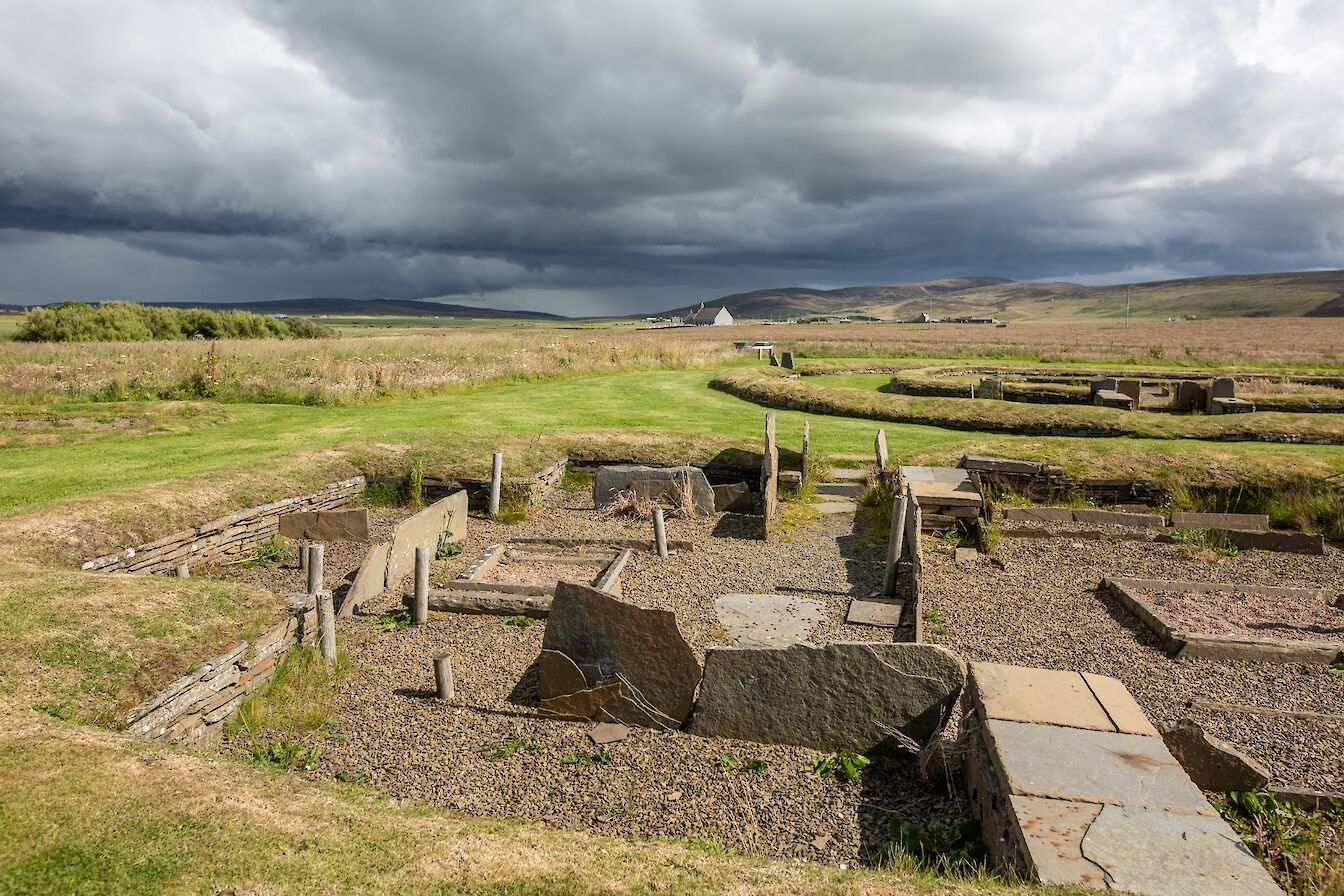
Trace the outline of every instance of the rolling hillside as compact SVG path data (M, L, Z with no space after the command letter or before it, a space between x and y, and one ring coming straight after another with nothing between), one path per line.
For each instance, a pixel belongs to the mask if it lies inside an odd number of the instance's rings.
M803 288L768 289L731 295L706 302L707 306L725 304L737 318L750 318L865 313L886 319L907 319L928 311L936 317L991 315L1004 320L1040 320L1078 318L1124 318L1128 299L1131 316L1143 318L1190 317L1344 316L1344 271L1334 271L1217 276L1094 287L1062 282L1029 282L990 277L953 278L917 283L851 287L827 291Z

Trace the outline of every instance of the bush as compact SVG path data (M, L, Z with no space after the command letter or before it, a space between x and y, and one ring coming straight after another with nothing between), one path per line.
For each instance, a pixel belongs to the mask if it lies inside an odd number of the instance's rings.
M205 338L260 339L319 338L334 335L332 330L302 318L276 318L238 310L186 309L148 306L127 302L105 302L94 305L81 302L63 302L29 311L15 334L15 340L34 342L75 342L181 340L199 336Z

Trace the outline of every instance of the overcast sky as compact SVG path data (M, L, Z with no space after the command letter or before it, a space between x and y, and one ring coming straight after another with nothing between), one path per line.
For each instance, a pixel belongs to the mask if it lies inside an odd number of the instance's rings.
M1315 2L1006 2L927 0L634 0L370 2L186 2L0 0L0 303L100 298L255 300L308 296L417 297L576 314L670 308L740 290L782 285L841 286L973 274L1100 283L1215 273L1339 267L1344 246L1344 2Z

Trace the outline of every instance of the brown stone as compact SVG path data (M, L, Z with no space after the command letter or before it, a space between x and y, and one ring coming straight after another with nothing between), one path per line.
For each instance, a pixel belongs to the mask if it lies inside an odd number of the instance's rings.
M715 512L728 512L741 513L750 512L754 506L754 500L748 484L743 482L713 486Z
M321 543L344 541L367 541L369 537L369 518L367 509L351 510L303 511L285 514L279 517L279 532L282 537L298 540L306 540Z
M669 729L679 728L689 715L701 670L694 654L678 630L673 612L638 607L586 586L561 581L557 588L544 638L538 673L541 711L554 715Z
M1161 728L1162 737L1167 747L1197 786L1204 790L1220 792L1249 790L1265 786L1269 780L1269 772L1262 764L1240 752L1229 744L1207 733L1194 721L1187 719Z

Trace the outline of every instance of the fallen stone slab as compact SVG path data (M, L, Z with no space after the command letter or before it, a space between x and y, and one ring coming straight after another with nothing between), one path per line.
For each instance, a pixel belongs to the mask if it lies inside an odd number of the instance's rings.
M1265 514L1213 513L1185 512L1171 512L1170 521L1173 528L1189 530L1228 529L1243 531L1265 532L1269 530L1269 517Z
M594 476L593 496L596 507L609 505L619 492L631 491L632 483L660 480L679 484L690 482L692 501L697 514L707 516L715 512L714 492L701 468L687 465L663 468L638 465L613 465L599 467Z
M552 715L669 729L679 728L690 714L700 670L695 655L678 630L672 611L641 608L587 586L564 582L558 583L543 641L539 674L540 710Z
M279 534L286 538L323 543L343 541L367 541L369 537L369 515L367 509L350 510L301 511L285 514L279 517Z
M1162 727L1161 734L1165 744L1197 786L1206 791L1246 791L1266 786L1269 781L1269 772L1262 764L1240 752L1235 747L1207 733L1194 721L1186 719L1175 724Z
M933 644L833 643L821 646L801 644L781 649L712 648L706 653L705 670L690 731L704 737L725 737L761 743L790 744L824 750L866 752L887 740L893 729L923 745L943 727L965 681L963 662L954 653Z
M1165 520L1163 516L1156 514L1138 514L1083 508L1077 508L1072 511L1073 521L1083 523L1103 524L1139 528L1165 528Z
M878 598L856 598L851 601L845 621L850 624L889 628L900 627L905 602L901 600Z
M339 617L349 617L365 603L379 596L386 590L387 572L387 562L392 543L382 542L371 546L359 568L352 583L342 600L338 613Z
M715 512L749 513L754 509L755 501L747 482L740 482L724 485L712 486L714 501Z
M715 610L728 636L740 647L785 647L805 641L826 615L826 606L817 600L788 595L762 594L728 594L715 599Z

